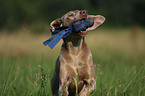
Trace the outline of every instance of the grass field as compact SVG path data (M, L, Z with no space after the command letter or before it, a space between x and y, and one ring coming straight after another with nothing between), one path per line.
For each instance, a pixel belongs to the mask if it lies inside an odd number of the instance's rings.
M93 56L93 61L95 65L96 78L97 86L95 92L90 96L145 96L145 30L143 29L139 30L138 35L134 35L132 29L102 29L100 28L87 34L86 40L91 51ZM62 41L52 50L50 48L43 46L42 42L50 37L48 34L33 34L36 32L31 33L31 31L26 28L22 28L15 33L7 34L7 32L0 32L0 95L3 96L51 96L51 92L50 83L54 70L55 62L59 54Z

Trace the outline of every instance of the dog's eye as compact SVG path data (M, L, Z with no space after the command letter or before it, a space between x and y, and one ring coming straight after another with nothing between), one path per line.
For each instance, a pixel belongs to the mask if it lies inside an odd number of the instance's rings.
M75 14L72 13L67 16L71 17L75 15Z

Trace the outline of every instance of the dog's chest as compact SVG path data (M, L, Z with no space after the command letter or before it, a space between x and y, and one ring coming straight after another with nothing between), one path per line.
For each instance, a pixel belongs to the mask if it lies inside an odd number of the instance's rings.
M85 67L87 64L86 59L85 61L81 55L77 55L73 56L75 55L71 56L70 54L71 60L71 65L77 68L81 67Z

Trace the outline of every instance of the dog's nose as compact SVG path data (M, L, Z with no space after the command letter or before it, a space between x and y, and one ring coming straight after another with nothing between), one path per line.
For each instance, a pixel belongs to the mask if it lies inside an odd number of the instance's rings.
M88 13L88 11L87 10L83 10L79 12L82 14L80 15L87 15Z

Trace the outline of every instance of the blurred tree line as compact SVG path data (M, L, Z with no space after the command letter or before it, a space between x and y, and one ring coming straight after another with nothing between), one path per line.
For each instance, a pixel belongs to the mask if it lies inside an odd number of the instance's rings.
M134 24L139 24L143 26L145 26L145 0L0 0L0 29L7 28L16 28L21 25L27 25L27 26L38 23L49 23L53 20L63 15L67 12L71 10L77 10L75 9L84 10L82 9L88 10L89 14L100 14L106 17L106 21L105 24L110 26L130 26Z

